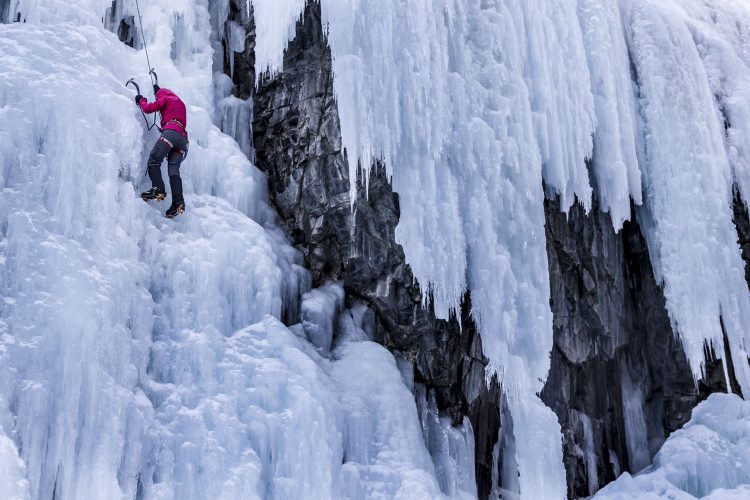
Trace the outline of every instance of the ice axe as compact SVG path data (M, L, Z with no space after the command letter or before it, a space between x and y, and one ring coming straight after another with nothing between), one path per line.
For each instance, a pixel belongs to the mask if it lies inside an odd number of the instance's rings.
M154 117L154 124L149 124L148 120L143 110L139 107L142 115L147 127L148 131L152 130L155 126L161 133L161 129L156 125L156 114ZM136 89L137 95L142 95L139 85L136 82L134 78L130 78L125 84L126 88L131 85ZM147 170L144 175L148 175L148 170Z
M156 72L155 73L155 69L151 68L149 74L150 75L152 76L152 84L156 86L159 86L158 76Z
M161 129L156 125L156 114L154 117L154 124L149 124L148 120L145 114L141 108L142 115L147 126L148 131L152 130L155 126L161 133ZM130 78L125 84L126 88L127 87L132 84L136 90L137 95L142 95L139 85L136 83L134 78ZM151 69L150 73L153 73L154 76L156 76L156 80L158 83L158 77L153 69Z
M139 85L136 83L134 78L130 78L125 84L126 87L132 84L135 88L137 93L137 95L142 95L140 89Z

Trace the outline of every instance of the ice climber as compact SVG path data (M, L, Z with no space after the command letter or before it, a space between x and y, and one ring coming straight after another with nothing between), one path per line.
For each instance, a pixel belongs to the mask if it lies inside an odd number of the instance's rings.
M165 186L161 174L161 163L167 157L169 181L172 193L172 204L166 212L166 217L171 218L184 213L185 205L180 174L180 166L187 156L189 143L186 128L186 108L184 103L175 93L170 90L154 85L155 101L150 103L140 94L135 97L135 101L144 113L150 114L158 111L161 112L161 135L154 146L149 156L148 163L148 172L152 185L151 189L141 194L142 198L146 201L150 200L163 201L166 196Z

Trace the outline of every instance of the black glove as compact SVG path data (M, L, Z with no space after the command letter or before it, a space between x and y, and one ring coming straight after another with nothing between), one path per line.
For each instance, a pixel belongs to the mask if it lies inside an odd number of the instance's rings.
M144 96L140 95L135 96L135 101L136 105L140 106L140 101L143 99L145 99Z
M160 89L159 85L155 84L154 83L153 88L154 94L156 94Z

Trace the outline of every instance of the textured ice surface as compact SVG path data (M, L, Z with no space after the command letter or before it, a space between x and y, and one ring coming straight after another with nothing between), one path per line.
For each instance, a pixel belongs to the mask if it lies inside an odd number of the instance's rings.
M643 411L644 405L643 396L639 386L633 383L628 370L622 370L621 384L625 429L625 438L628 454L628 460L631 471L638 472L650 463L650 458L648 446L648 430L646 420Z
M591 494L599 490L599 482L597 468L597 461L598 455L595 447L593 430L590 417L584 413L579 413L583 425L584 441L584 453L589 492Z
M423 441L413 394L403 384L400 372L392 355L382 346L369 341L348 344L339 348L337 353L338 361L333 365L332 376L342 390L342 402L346 420L343 430L345 461L342 468L342 478L343 494L348 498L433 498L441 496L432 461Z
M607 0L578 0L578 11L587 57L596 114L596 123L592 164L592 182L595 186L601 209L610 213L615 229L619 229L623 222L631 216L631 199L639 206L642 202L641 173L639 167L639 154L643 154L632 75L619 2Z
M287 498L300 491L320 496L426 496L471 494L460 478L470 444L454 433L446 445L422 436L414 400L387 351L369 342L356 321L327 360L303 337L304 327L285 328L277 318L297 317L296 302L306 280L296 255L274 226L263 177L246 158L251 148L238 123L249 117L250 104L228 98L228 82L212 74L218 35L212 32L228 14L225 0L158 0L143 6L145 37L162 81L187 100L192 143L184 174L189 214L171 223L135 196L143 183L143 156L156 136L145 134L123 81L132 76L148 82L144 54L126 47L101 28L109 0L10 0L7 8L27 23L0 26L0 287L0 428L0 461L14 480L9 495L50 498L55 490L69 497L133 496L139 489L149 498L204 498L223 494ZM732 181L748 196L750 153L745 140L750 126L750 7L740 0L635 0L617 3L600 0L321 0L334 57L335 89L350 166L385 157L400 197L402 218L396 234L419 281L432 290L438 315L447 316L468 289L492 370L500 374L513 418L521 496L529 498L562 498L565 490L559 424L536 396L547 374L552 338L541 182L568 207L577 200L589 207L593 187L618 228L635 200L674 327L681 336L696 375L701 372L704 340L720 343L722 317L741 386L750 392L750 371L746 363L750 303L730 211ZM257 71L278 68L304 1L253 0L257 32ZM630 445L640 447L638 413L628 418ZM234 26L226 36L233 51L240 49L241 30ZM330 317L315 320L327 345ZM126 1L119 14L134 14L134 2Z
M746 197L750 191L750 144L747 140L750 129L750 37L747 32L750 25L750 10L745 2L738 0L731 0L719 3L692 0L680 3L683 10L680 15L686 22L707 72L709 86L717 101L726 127L727 152L736 180Z
M610 212L616 230L631 216L631 201L642 207L638 210L658 279L664 284L668 310L697 378L704 365L703 343L712 342L722 352L722 318L742 388L750 385L746 348L750 341L750 301L730 208L732 182L737 182L747 198L750 158L745 138L750 127L750 36L750 6L738 0L636 0L624 2L597 0L435 0L321 0L334 60L334 85L352 177L375 158L385 158L400 197L401 219L396 235L418 280L432 290L438 315L445 316L469 289L491 368L500 373L516 423L517 441L534 445L517 447L522 494L532 497L560 497L564 493L558 425L535 396L546 376L552 339L541 186L543 180L550 195L560 195L563 211L577 201L589 208L594 187L603 210ZM632 445L639 449L641 423L628 420Z
M29 484L26 475L25 463L19 458L17 449L13 441L5 435L0 425L0 474L2 474L2 481L0 481L0 498L11 500L25 500L30 498L29 491Z
M338 315L338 340L333 353L332 376L341 391L341 403L344 415L343 438L345 459L341 472L341 497L363 499L462 498L477 498L474 477L474 440L469 423L454 429L448 417L439 414L434 404L430 409L419 407L419 418L415 399L412 366L402 359L402 368L385 347L370 341L363 306L356 306ZM326 296L334 302L339 295L333 286L328 285L313 296L317 299ZM416 397L420 404L424 401L424 388L419 388Z
M476 497L477 491L474 466L473 429L467 416L460 426L453 426L449 417L439 413L436 400L433 393L429 395L423 386L416 385L417 402L423 434L428 449L435 467L436 475L442 491L454 496L460 492L462 496L469 498ZM408 372L413 378L413 372L411 363L405 363Z
M135 194L143 186L143 132L132 104L132 95L122 85L138 56L96 25L64 23L41 25L29 23L0 26L2 60L12 71L0 72L0 163L2 231L2 318L5 325L1 351L3 428L16 441L27 471L32 497L50 498L55 487L67 496L81 498L114 497L134 493L139 483L157 496L159 489L185 487L186 470L164 473L185 463L199 465L186 443L161 431L180 426L182 412L195 410L192 400L176 405L179 385L200 381L218 386L214 371L202 372L212 352L224 350L224 336L269 314L280 317L286 297L296 295L295 253L272 232L255 222L269 219L264 179L226 136L211 126L205 110L190 107L192 140L190 158L184 169L188 214L173 223L163 218L161 210L143 203ZM228 434L211 439L220 448L236 438ZM138 477L149 461L160 474ZM196 499L211 490L195 487ZM197 435L190 438L196 447L202 445Z
M301 318L303 329L309 341L315 346L324 352L329 352L332 346L338 313L342 309L344 298L344 292L340 285L332 284L327 284L320 288L309 291L302 297L301 312Z
M657 499L692 500L698 498L717 500L748 498L750 491L750 404L733 395L715 394L694 409L692 417L683 429L677 431L670 436L657 454L652 465L634 477L627 473L603 489L593 498L605 500L621 500L637 498L646 500Z
M279 318L299 319L298 305L310 278L277 226L266 192L267 179L252 165L238 143L215 127L213 119L226 126L231 114L214 109L214 96L226 97L227 79L213 79L208 3L164 0L143 6L146 37L163 86L176 90L187 102L191 146L182 170L188 210L173 222L163 218L164 206L143 204L137 194L145 185L144 157L157 135L147 134L124 81L135 75L148 92L144 53L126 47L102 27L102 15L111 2L21 2L10 7L21 9L28 22L0 25L0 305L0 498L142 498L146 499L267 498L361 498L372 491L385 498L441 497L442 493L419 424L415 401L388 351L363 336L346 336L333 360L322 357L304 335L302 324L287 329ZM332 336L338 308L322 308L313 319ZM471 435L459 446L454 442L455 459L444 461L471 470L474 464L460 461L473 447ZM331 286L317 293L343 295L341 289ZM126 1L121 14L134 14ZM371 426L359 434L362 421ZM466 477L466 470L448 473Z
M283 53L289 40L294 37L296 20L300 19L306 0L247 0L253 7L255 16L256 36L256 73L259 74L270 69L274 71L280 69L283 58Z
M703 24L694 20L685 9L700 8L721 12L721 4L696 0L654 2L647 0L628 2L627 15L630 47L639 83L639 99L644 131L646 155L642 168L646 199L640 214L657 278L664 283L664 291L671 320L681 338L696 377L700 375L704 357L704 344L706 340L723 349L722 318L731 351L736 363L737 378L745 393L750 389L750 371L748 367L746 346L750 345L750 299L732 217L732 176L724 130L724 125L710 81L712 76L701 58L702 44L696 45L696 30L700 35ZM744 4L745 17L736 19L736 28L746 30L750 5ZM739 3L729 1L726 8L737 8ZM715 35L716 30L706 30L705 36ZM750 76L746 65L743 75Z

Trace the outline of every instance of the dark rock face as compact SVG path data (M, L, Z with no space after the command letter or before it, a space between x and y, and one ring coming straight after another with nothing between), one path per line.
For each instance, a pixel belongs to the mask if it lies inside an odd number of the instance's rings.
M551 368L541 399L556 412L562 427L569 498L585 497L613 480L623 471L636 472L650 461L668 435L686 424L695 405L715 392L727 392L727 386L722 363L712 347L706 346L705 377L696 385L682 346L672 330L662 290L655 280L647 247L634 214L619 233L614 232L609 215L599 211L595 205L588 215L577 205L568 215L562 214L556 201L546 201L547 238L554 334ZM632 457L628 445L628 423L640 419L645 425L645 436L641 436L642 453ZM728 361L730 390L739 392L730 356L724 345L723 357ZM587 463L587 453L595 453L596 478L591 476L592 463Z
M104 24L105 28L117 34L120 41L131 47L136 47L136 35L137 29L135 25L135 18L131 15L123 15L122 11L123 7L121 0L113 0L111 6L106 9L104 20Z
M10 20L10 0L0 0L0 22L4 23L8 23Z
M230 75L235 86L234 95L239 98L245 100L253 95L255 90L255 29L253 18L252 4L242 0L230 0L228 6L229 10L225 26L215 28L223 31L220 37L223 50L223 69L225 74ZM240 53L233 52L227 46L229 23L235 22L246 30L245 50ZM234 65L234 72L231 71L232 61Z
M254 99L254 113L253 134L258 166L268 174L271 197L294 244L304 253L316 286L328 279L343 280L346 256L352 244L350 232L354 219L351 209L348 168L342 153L338 115L333 97L331 55L320 26L319 11L311 6L307 8L304 21L299 27L297 38L291 42L285 54L283 71L273 78L262 79ZM388 220L394 204L391 198L379 201L390 213L383 213L381 219ZM371 264L382 267L389 258L388 249L384 248L379 261Z
M22 12L15 12L19 7L15 1L9 0L0 0L0 23L22 22L26 22L26 18L22 16Z
M349 300L362 300L375 312L377 340L414 363L415 380L434 393L439 409L448 413L456 424L469 415L475 433L476 449L476 473L480 496L487 497L492 486L492 456L500 425L498 385L485 383L486 360L482 354L481 339L470 316L470 298L466 296L460 315L447 321L436 319L432 308L424 303L422 293L395 238L395 229L400 217L398 198L393 191L383 165L373 164L367 188L361 175L357 179L357 196L352 206L349 169L342 149L338 111L333 96L331 54L322 29L319 3L310 2L297 28L297 34L285 53L283 71L276 75L263 77L254 96L253 133L257 165L268 174L272 200L295 246L304 253L315 287L330 279L342 282Z
M741 248L743 260L745 261L745 277L750 287L750 216L748 213L748 207L745 201L740 194L739 189L735 187L734 192L734 201L733 205L734 213L734 222L736 226L738 234L738 242Z
M688 419L699 398L684 352L674 336L666 310L664 297L654 278L645 242L636 221L627 223L619 234L615 234L609 216L594 208L588 215L577 205L568 216L560 214L558 202L548 201L546 205L548 253L552 289L551 304L554 316L554 344L550 375L541 397L557 414L563 428L565 461L570 498L590 495L589 484L604 486L626 470L633 471L644 464L628 454L625 421L626 405L632 397L632 386L641 399L632 403L640 406L647 425L650 459L669 433L681 427ZM590 478L587 470L585 437L595 451L598 477ZM591 436L584 436L584 426L590 427ZM622 394L624 384L629 394Z

